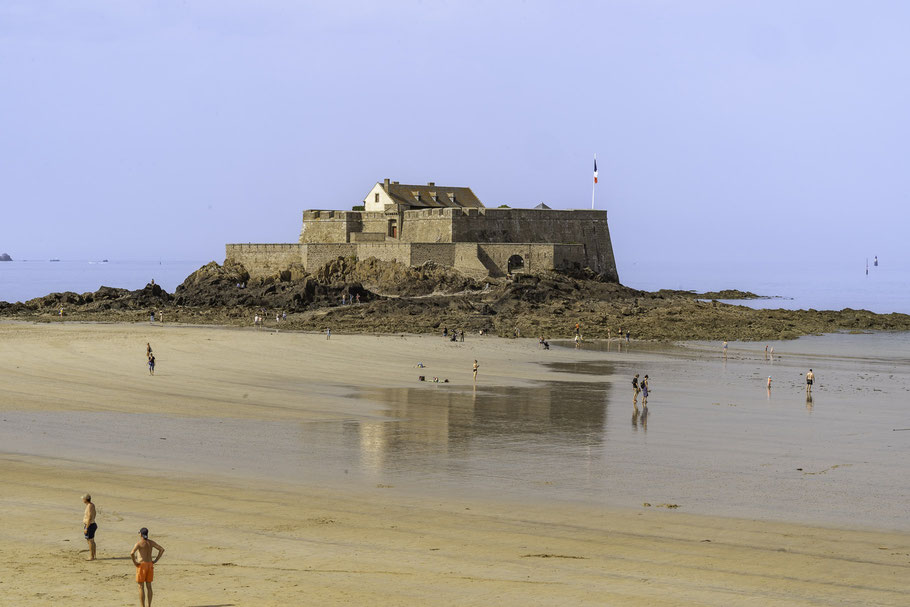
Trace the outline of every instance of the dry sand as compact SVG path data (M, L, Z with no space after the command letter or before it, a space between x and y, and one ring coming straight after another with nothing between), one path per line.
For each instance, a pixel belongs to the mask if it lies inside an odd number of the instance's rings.
M170 465L167 441L142 426L143 414L190 420L242 420L293 425L375 417L375 407L348 397L352 386L396 387L413 385L415 358L429 365L425 374L451 378L455 386L470 383L470 362L481 359L480 382L516 386L541 378L540 353L525 341L473 338L456 348L438 338L334 336L328 345L323 336L203 328L132 325L44 325L0 324L0 416L110 412L99 447L81 450L77 438L52 452L41 416L15 447L0 444L0 606L135 604L137 592L128 553L142 525L168 550L156 569L155 605L583 605L907 605L910 600L910 534L883 531L853 530L703 516L670 510L632 509L458 495L421 494L377 483L292 483L230 474L231 451L219 456L224 466ZM91 491L98 506L98 562L86 562L79 495ZM150 340L159 358L158 376L150 379L143 365L145 342ZM134 453L152 441L168 466ZM578 356L572 350L553 350L551 360L572 361Z

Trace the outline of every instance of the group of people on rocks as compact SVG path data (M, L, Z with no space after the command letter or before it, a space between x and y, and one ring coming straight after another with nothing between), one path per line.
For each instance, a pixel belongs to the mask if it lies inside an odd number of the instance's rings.
M452 342L464 342L465 334L464 328L460 330L456 329L450 332L446 325L443 330L443 337L448 339Z
M257 329L262 327L265 321L265 314L264 310L259 310L261 311L254 316L254 325ZM287 320L287 312L275 312L275 319L276 325Z

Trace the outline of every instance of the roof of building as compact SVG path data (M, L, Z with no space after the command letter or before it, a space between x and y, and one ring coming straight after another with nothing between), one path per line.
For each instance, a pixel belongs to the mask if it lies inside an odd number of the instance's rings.
M552 210L552 208L543 202L541 202L541 203L535 206L534 209L541 210Z
M469 187L443 186L438 186L433 182L423 185L402 184L386 179L381 185L383 189L396 203L412 208L460 208L464 207L479 208L485 207Z

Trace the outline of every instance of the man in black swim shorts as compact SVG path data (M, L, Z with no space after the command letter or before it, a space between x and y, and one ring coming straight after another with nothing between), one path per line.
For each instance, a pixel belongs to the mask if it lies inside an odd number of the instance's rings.
M88 543L90 555L88 560L95 560L96 552L96 546L94 538L97 529L97 525L95 521L96 513L96 509L90 494L86 494L82 496L82 500L86 505L84 516L84 536Z

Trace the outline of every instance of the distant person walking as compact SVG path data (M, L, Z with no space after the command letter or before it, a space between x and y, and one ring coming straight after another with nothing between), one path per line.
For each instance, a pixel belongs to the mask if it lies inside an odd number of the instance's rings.
M149 342L147 342L147 358L150 358L152 355L152 349Z
M150 375L154 375L155 371L155 367L156 361L155 357L152 353L149 357L148 362L149 373Z
M728 343L725 339L723 342L723 355L726 360L727 357Z
M806 388L807 394L811 393L815 378L814 372L810 369L806 375Z
M767 390L770 392L772 385L772 377L770 376L768 376L767 381Z
M642 380L640 384L641 391L642 395L642 403L643 407L647 405L647 400L649 392L649 378L647 373Z
M96 517L96 508L93 502L90 494L83 494L82 499L83 503L86 504L83 521L84 529L84 536L88 544L90 554L88 560L95 560L96 556L96 551L95 534L97 530Z
M628 330L625 335L626 341L628 343L630 343L630 333Z
M131 559L136 567L136 580L139 585L141 607L151 607L153 595L152 584L154 577L154 566L164 553L164 548L154 541L148 538L148 529L144 527L139 531L140 539L134 546L130 554ZM157 549L158 553L153 560L152 556L152 549ZM139 558L137 561L137 553Z
M637 399L640 392L639 379L639 374L635 374L632 380L633 394L633 404L637 403Z
M330 328L326 328L325 332L326 334L326 340L330 340L331 336L331 330Z
M478 361L475 358L473 365L473 380L476 385L479 366L479 365Z

